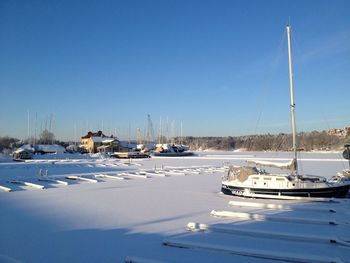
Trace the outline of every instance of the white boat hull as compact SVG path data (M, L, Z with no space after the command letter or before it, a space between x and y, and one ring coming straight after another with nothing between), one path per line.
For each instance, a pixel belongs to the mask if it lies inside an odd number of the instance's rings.
M238 196L249 197L256 197L267 198L272 197L276 198L285 199L284 197L305 197L312 198L316 197L329 198L343 198L347 197L350 188L350 184L344 184L336 186L331 187L317 188L296 188L290 189L268 188L257 188L249 187L251 188L244 187L240 187L227 184L223 181L221 191L225 194Z

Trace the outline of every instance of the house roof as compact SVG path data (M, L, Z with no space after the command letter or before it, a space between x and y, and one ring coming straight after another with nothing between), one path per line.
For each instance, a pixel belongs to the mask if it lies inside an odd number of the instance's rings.
M87 135L80 137L83 139L87 139L93 137L106 137L108 136L104 135L102 131L94 132L96 133L89 131L87 134Z
M92 141L95 142L109 143L115 141L116 139L117 138L105 137L98 137L95 136L91 137Z

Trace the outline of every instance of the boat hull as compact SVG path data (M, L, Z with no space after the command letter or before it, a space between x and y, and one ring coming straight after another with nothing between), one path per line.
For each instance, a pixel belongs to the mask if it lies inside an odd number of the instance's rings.
M232 186L223 184L221 190L224 194L238 196L264 195L265 196L267 195L276 198L279 196L299 197L303 197L338 198L346 198L348 194L350 186L349 184L325 188L320 188L288 189L275 189L253 188L249 188Z
M111 157L121 159L128 159L145 158L150 158L150 155L148 153L134 152L114 152L111 156Z
M179 157L188 156L192 156L195 154L192 152L153 152L154 153L151 155L155 156L160 157L158 156L171 157Z

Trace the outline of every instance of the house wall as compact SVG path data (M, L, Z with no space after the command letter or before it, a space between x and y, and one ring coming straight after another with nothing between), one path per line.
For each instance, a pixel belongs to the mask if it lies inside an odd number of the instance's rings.
M90 153L92 153L96 152L96 151L95 147L96 148L92 139L90 138L82 138L81 141L81 145Z
M91 141L91 148L93 149L93 153L97 153L97 151L98 153L97 148L102 145L102 143L97 142L93 142L92 138Z
M97 153L98 151L98 149L97 148L103 145L109 145L111 151L119 151L120 146L119 145L119 141L116 140L116 141L109 143L105 143L99 142L99 139L96 143L96 139L94 142L94 137L89 137L91 138L81 138L81 146L85 148L89 153ZM105 137L108 138L110 137Z

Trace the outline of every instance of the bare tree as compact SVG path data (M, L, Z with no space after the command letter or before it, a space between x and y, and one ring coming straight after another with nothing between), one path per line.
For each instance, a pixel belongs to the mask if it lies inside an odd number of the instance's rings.
M18 139L7 136L3 137L0 137L0 151L2 151L4 149L11 149L13 148L15 143L19 141Z
M42 144L51 144L53 143L55 138L54 134L46 129L39 135L39 143Z

